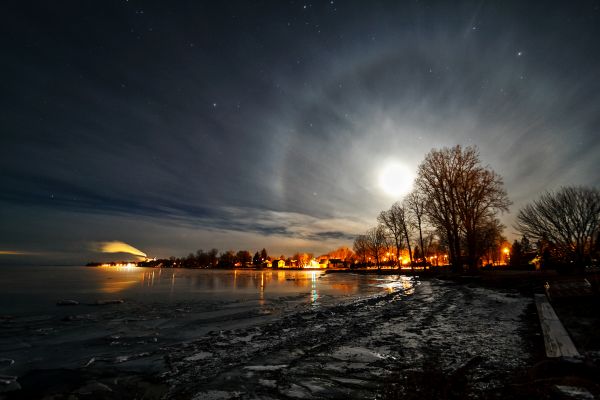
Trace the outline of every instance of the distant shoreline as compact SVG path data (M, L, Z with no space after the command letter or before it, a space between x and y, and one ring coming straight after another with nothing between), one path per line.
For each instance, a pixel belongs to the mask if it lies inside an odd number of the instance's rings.
M409 268L383 268L379 269L371 268L357 268L353 269L345 268L314 268L292 267L281 268L275 267L247 267L225 268L197 268L183 267L153 266L139 265L135 263L110 265L98 263L87 263L85 267L103 267L112 268L134 266L139 268L160 269L179 269L200 270L223 271L309 271L313 272L320 271L327 273L343 273L362 274L385 275L396 275L401 274L410 275L415 274L436 275L447 272L449 266L435 267L429 269L415 268L414 270Z

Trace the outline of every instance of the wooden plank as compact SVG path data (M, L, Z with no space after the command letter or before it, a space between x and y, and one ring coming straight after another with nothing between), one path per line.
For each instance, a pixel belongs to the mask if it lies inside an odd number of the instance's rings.
M579 353L573 343L569 335L550 304L545 295L537 294L535 296L536 305L544 338L546 353L547 356L552 358L557 357L578 357Z

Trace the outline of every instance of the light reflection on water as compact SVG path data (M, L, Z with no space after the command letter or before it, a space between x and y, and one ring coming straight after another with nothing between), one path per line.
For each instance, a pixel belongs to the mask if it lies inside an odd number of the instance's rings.
M313 272L311 274L311 303L316 303L319 296L318 293L316 281L316 274L317 273Z
M153 269L133 267L32 267L25 268L6 267L0 270L0 305L6 309L28 309L28 304L41 301L53 305L60 299L70 298L83 302L92 302L99 299L133 299L139 301L185 301L190 300L213 301L257 301L262 308L270 301L293 297L312 305L341 298L356 297L399 291L409 293L414 289L411 278L396 275L388 276L371 276L351 274L327 274L323 271L247 270L198 270L176 269Z

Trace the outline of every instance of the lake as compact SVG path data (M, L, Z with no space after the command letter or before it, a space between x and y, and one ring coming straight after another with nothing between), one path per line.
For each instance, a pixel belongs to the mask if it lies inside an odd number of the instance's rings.
M412 281L402 276L370 276L351 274L326 274L322 271L286 271L157 269L130 267L5 267L0 268L0 359L15 360L5 372L19 377L38 370L80 369L92 360L121 360L134 354L153 354L166 346L193 340L218 332L248 329L285 317L323 309L340 304L347 304L412 289ZM56 305L61 300L73 300L77 305ZM117 300L114 304L97 304Z
M429 386L431 367L441 376L451 376L465 364L477 360L478 368L473 369L474 382L484 382L475 393L493 392L532 357L523 334L526 330L524 314L532 302L530 297L431 279L426 281L400 275L326 274L322 271L269 271L157 269L100 267L5 267L0 270L0 390L8 393L7 400L37 398L80 398L186 398L195 399L266 398L372 398L385 391L398 370L413 373ZM76 300L78 305L57 306L57 300ZM124 300L118 303L97 305L105 300ZM435 360L435 364L421 364L426 360Z
M247 270L200 270L178 269L155 269L132 267L53 267L41 266L13 267L2 266L0 270L0 314L13 314L52 313L57 310L56 301L65 299L74 300L84 304L104 300L122 299L126 301L175 303L188 301L209 303L238 302L255 302L259 307L276 300L309 305L317 305L357 297L370 296L406 285L405 281L396 276L370 276L350 274L327 274L323 271Z

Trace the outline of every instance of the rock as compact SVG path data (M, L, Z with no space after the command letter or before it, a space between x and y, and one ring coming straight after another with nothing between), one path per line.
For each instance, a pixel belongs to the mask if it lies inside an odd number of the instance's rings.
M226 400L238 398L242 393L235 391L231 392L219 390L208 390L208 391L197 393L191 400Z
M112 392L113 390L108 386L102 383L93 381L78 389L73 393L86 395L91 394L95 392Z
M94 320L94 319L90 314L85 314L81 315L68 315L62 318L62 321L70 322L73 321L92 320Z
M97 358L93 357L82 367L85 368L89 366L95 362Z
M186 361L197 361L212 357L213 355L212 353L208 352L201 351L201 352L195 354L191 356L185 358Z
M64 300L60 300L55 303L59 306L68 306L77 305L81 304L78 301L69 299L62 299Z
M277 388L277 381L275 380L263 379L259 379L258 381L260 385L270 388Z
M9 367L13 365L15 361L13 359L5 358L0 358L0 368L5 368Z
M93 306L100 305L105 305L120 304L124 303L124 300L120 299L114 299L110 300L98 300L95 302L88 305L95 305Z
M0 393L3 393L13 391L20 390L21 388L20 384L17 381L17 377L13 376L0 375Z
M117 356L114 360L115 363L123 363L132 360L144 357L150 356L152 354L148 352L143 352L141 353L131 355Z
M249 370L254 371L277 371L283 369L285 369L289 366L286 364L281 364L279 365L252 365L246 366L243 368Z
M594 395L585 388L581 387L562 385L555 385L554 387L559 394L567 398L573 399L584 400L593 400L595 399Z

